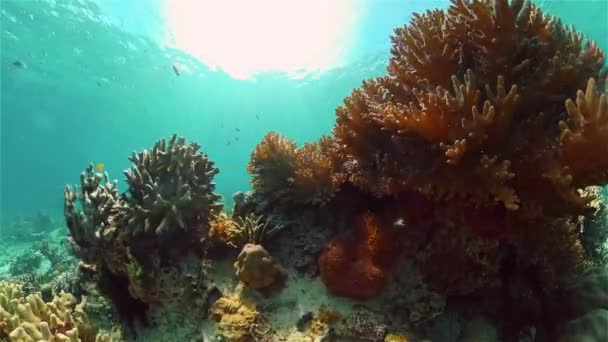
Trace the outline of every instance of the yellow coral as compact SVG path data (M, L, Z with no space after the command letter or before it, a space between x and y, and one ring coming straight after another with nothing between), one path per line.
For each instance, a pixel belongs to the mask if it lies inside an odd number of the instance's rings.
M222 297L216 301L211 310L212 317L218 322L219 331L222 337L231 342L237 342L248 341L257 337L260 332L258 330L262 320L261 316L253 303L246 302L235 295L230 297Z
M211 223L209 235L211 239L215 240L236 248L240 248L247 244L261 244L281 230L284 226L273 225L270 221L262 216L252 213L244 217L239 217L235 220L231 219L225 213L221 213L215 217Z
M215 216L210 223L209 232L209 237L213 240L222 242L229 245L236 246L239 242L238 232L238 228L236 222L231 219L228 215L223 212L219 213L221 214Z
M87 301L85 296L81 303L76 306L76 299L71 294L63 292L54 298L51 302L45 303L38 294L32 294L25 297L19 285L8 283L0 283L0 340L5 339L16 342L44 341L99 342L112 341L111 337L104 334L98 334L96 328L89 322L83 308Z
M408 340L407 336L403 335L394 334L390 333L392 334L387 334L384 340L384 342L408 342Z

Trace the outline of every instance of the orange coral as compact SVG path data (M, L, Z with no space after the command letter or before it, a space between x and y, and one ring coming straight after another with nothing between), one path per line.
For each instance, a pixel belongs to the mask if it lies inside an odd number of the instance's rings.
M256 192L263 195L268 201L285 205L293 205L304 204L323 205L330 201L338 188L343 182L343 178L337 169L341 161L339 153L335 152L336 148L333 138L329 137L322 137L318 142L305 144L301 148L297 148L294 142L271 131L258 145L252 154L248 169L253 176L252 186Z
M380 227L375 216L370 213L366 213L360 217L358 224L358 231L355 236L339 237L327 243L320 257L318 262L322 280L329 290L338 295L358 299L366 299L379 295L384 288L386 281L385 270L396 258L399 253L397 236L391 231Z
M365 81L336 111L337 118L334 133L341 154L347 156L348 180L355 185L380 197L408 192L418 192L438 203L452 200L466 202L469 207L494 208L500 206L523 217L557 216L584 213L587 200L579 196L575 190L580 187L608 182L608 132L605 98L591 80L585 93L579 91L576 102L566 100L593 77L604 81L603 54L593 42L584 43L581 35L540 11L536 6L522 0L454 0L447 11L436 10L414 15L410 24L395 31L387 76ZM563 106L565 100L568 119Z
M288 195L289 186L289 182L294 173L296 160L296 143L273 132L269 132L255 148L251 155L250 161L247 168L248 172L253 176L252 183L253 189L258 193L263 195L271 201L279 201Z
M594 184L603 184L608 182L608 99L606 94L598 92L595 79L589 79L585 92L578 91L575 102L569 99L566 102L566 109L569 115L569 124L565 122L560 122L561 134L560 138L561 146L561 157L563 165L568 166L577 183L581 183L585 185ZM608 90L608 80L605 89Z

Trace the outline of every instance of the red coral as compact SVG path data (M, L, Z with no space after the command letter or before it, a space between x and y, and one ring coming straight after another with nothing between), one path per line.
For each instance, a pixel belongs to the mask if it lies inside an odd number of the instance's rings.
M383 290L386 280L383 270L374 265L372 261L368 258L362 258L357 247L358 243L353 238L347 237L342 237L333 240L327 243L319 260L319 266L322 280L328 289L336 295L357 299L366 299L379 295Z
M386 282L385 269L396 259L399 249L395 233L390 230L380 228L376 218L370 213L366 213L360 217L358 225L359 230L355 237L349 236L336 238L327 243L319 259L319 267L322 280L329 290L337 295L358 299L367 299L379 295L384 288Z

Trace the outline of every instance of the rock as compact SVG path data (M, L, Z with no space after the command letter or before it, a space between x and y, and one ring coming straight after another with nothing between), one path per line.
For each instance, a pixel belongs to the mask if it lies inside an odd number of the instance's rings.
M381 315L368 310L363 310L363 309L345 317L345 318L336 325L335 334L339 341L384 341L385 338L388 332L388 327L384 324L385 318Z
M557 341L560 342L601 342L608 341L608 310L604 309L596 309L576 319L569 322L563 327L562 332Z
M463 336L460 341L465 342L490 342L499 340L497 326L488 319L482 316L476 316L467 322L463 331Z
M605 267L598 267L591 270L580 280L566 290L566 306L572 315L580 316L592 310L599 309L604 309L608 310L608 269Z
M299 318L296 325L299 332L305 331L307 326L309 325L315 315L311 312L307 312Z
M281 272L278 266L268 252L260 245L246 244L240 253L237 260L234 265L236 275L240 281L250 288L255 289L259 289L266 288L274 284Z

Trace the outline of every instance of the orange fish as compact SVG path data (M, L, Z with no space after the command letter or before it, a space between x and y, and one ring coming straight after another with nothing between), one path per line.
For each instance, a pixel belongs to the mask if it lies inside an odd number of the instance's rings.
M103 163L98 163L96 167L96 168L98 172L102 172L104 170L105 166L105 164Z

